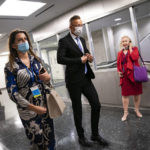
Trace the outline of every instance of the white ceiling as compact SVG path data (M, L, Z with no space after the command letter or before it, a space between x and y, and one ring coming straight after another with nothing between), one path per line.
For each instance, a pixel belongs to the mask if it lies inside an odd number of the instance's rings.
M46 5L28 17L20 17L0 16L0 33L4 33L9 34L13 29L18 28L23 29L29 32L42 24L43 24L50 21L59 16L77 7L82 5L91 0L25 0L28 1L33 1L44 2L47 4ZM98 24L93 26L95 28L93 29L91 25L91 30L92 30L96 30L95 29L97 25L99 29L101 27L99 26L104 26L109 25L114 26L116 23L114 21L115 18L121 17L122 19L121 23L130 21L130 17L129 12L127 9L122 11L108 16L99 20L97 20L99 21L91 24ZM145 15L148 15L150 11L150 3L148 0L147 2L139 5L140 6L135 7L137 17L141 17ZM6 0L0 0L0 6L4 1ZM2 39L0 39L0 42L2 42Z
M27 1L32 1L45 2L46 4L46 5L28 17L16 17L4 16L0 16L0 33L6 33L6 34L10 33L10 31L16 28L24 29L25 30L29 32L42 24L43 24L71 10L79 6L80 6L90 0L24 0ZM102 18L101 21L101 25L104 25L105 27L105 22L108 24L106 25L110 24L112 25L116 23L112 20L116 17L120 17L123 18L122 22L126 21L130 19L128 11L124 11L107 17L103 20ZM138 17L149 13L150 11L150 4L148 1L146 4L140 5L140 9L138 6L136 9L136 13ZM6 0L0 0L0 6L4 1Z
M18 28L23 29L29 32L30 31L34 29L42 24L43 24L69 11L71 11L70 10L82 5L83 4L89 0L24 0L27 1L32 1L45 2L46 4L46 5L34 13L32 14L28 17L20 17L0 16L0 33L6 33L6 34L10 33L10 31L16 28ZM4 1L6 0L0 0L0 6Z

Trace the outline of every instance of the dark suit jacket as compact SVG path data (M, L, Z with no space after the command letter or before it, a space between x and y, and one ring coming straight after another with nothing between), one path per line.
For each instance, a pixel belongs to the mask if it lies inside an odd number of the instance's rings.
M84 79L85 75L85 64L82 63L81 58L84 54L82 53L77 45L74 41L69 33L68 35L63 38L59 40L58 50L57 53L57 62L60 64L66 65L65 76L66 85L67 84L72 84L77 83ZM86 63L88 71L87 72L87 76L90 80L91 79L95 78L95 76L88 62ZM89 51L86 46L85 40L81 37L80 38L80 39L82 43L84 49L84 53L89 53Z

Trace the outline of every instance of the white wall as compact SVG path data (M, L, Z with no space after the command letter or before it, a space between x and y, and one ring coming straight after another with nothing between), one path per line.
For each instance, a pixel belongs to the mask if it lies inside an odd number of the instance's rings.
M139 37L141 42L140 43L140 48L142 49L140 49L142 57L145 61L150 61L150 48L149 50L150 44L150 16L142 19L139 19L137 23L138 23ZM148 38L145 38L146 37Z
M97 31L92 32L92 36L94 47L96 62L98 64L102 62L107 61L106 59L106 55L105 51L103 38L102 31L101 30L97 30Z
M104 33L103 37L101 36L99 32L101 31L100 29L95 32L92 32L92 35L94 46L96 56L96 60L97 64L101 62L107 61L106 52L106 50L107 48L108 61L115 60L117 56L117 52L119 51L120 47L120 41L122 36L127 35L132 38L133 44L135 43L131 23L128 23L121 25L104 29L103 27ZM104 37L105 38L107 45L105 46L107 46L106 49L104 48L104 43L103 39ZM108 45L109 44L111 45Z
M113 28L114 38L115 42L114 42L116 50L118 51L119 49L120 41L122 36L126 35L130 37L132 40L133 44L135 44L134 37L132 29L131 23L125 23L127 24L120 25ZM140 40L144 38L144 37L150 33L150 16L149 18L145 18L143 19L137 20L139 35Z
M6 89L3 89L2 91L2 95L0 95L0 102L2 106L5 106L5 120L9 119L15 116L18 116L18 112L16 108L16 104L11 100L10 99L9 97Z
M4 52L7 52L8 50L8 36L7 35L1 39L0 40L0 54Z
M132 39L133 45L135 43L134 39L134 35L132 29L131 23L125 23L127 24L120 25L113 28L114 38L115 43L114 41L115 47L117 52L118 51L120 50L120 46L119 48L120 45L121 37L126 35L130 37Z
M138 28L139 32L139 36L140 40L144 38L149 32L150 34L150 17L148 17L141 19L137 20Z
M33 37L35 41L39 41L46 38L51 36L64 30L68 28L69 26L69 19L74 15L80 15L83 21L83 23L85 23L93 20L104 16L111 13L111 12L122 8L122 7L126 7L135 2L144 1L142 0L95 0L89 2L85 5L71 11L56 19L47 23L44 25L34 30L33 31Z
M5 88L6 87L5 80L4 68L6 63L8 62L8 55L3 55L1 56L0 54L0 88Z
M115 51L114 42L115 44L114 40L113 31L111 27L110 27L108 28L107 29L107 33L108 39L109 43L108 41L110 51L111 59L111 60L115 60L116 58Z

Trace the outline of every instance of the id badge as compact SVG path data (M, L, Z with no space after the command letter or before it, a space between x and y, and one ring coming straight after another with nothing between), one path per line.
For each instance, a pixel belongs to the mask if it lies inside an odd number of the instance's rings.
M41 96L41 93L38 87L39 86L35 86L30 88L32 93L35 99L36 98L38 97Z

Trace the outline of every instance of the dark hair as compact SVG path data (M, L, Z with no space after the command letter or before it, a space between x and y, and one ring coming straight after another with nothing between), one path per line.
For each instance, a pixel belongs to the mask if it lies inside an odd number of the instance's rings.
M33 55L39 62L40 60L33 51L33 50L29 36L26 31L18 29L17 29L13 31L12 31L9 36L9 53L10 51L9 57L9 61L11 69L12 71L13 69L13 65L16 57L18 57L17 50L13 48L13 44L15 43L16 35L20 33L24 33L26 35L28 43L29 43L29 54Z
M69 21L70 21L70 25L72 22L73 21L77 19L81 19L80 16L76 15L72 16L74 17L71 17Z

